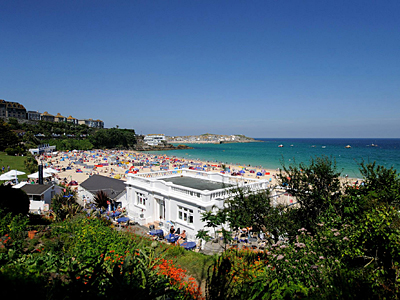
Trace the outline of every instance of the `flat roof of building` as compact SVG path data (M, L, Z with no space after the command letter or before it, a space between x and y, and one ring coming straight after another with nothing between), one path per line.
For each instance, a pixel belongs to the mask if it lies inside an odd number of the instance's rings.
M174 185L178 185L198 190L207 190L211 191L221 189L232 187L234 185L218 182L212 181L204 179L190 177L184 176L176 176L178 177L173 177L165 178L161 179L164 181L173 183Z

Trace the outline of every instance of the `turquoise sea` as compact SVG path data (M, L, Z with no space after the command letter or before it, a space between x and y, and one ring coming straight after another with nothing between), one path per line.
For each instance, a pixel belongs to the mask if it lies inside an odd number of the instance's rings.
M189 150L172 150L165 153L169 156L183 157L189 159L200 159L205 161L238 164L242 165L261 166L268 169L275 169L281 167L283 162L287 165L293 163L294 159L296 163L303 162L308 163L312 157L325 155L334 158L337 164L338 170L341 171L343 176L347 174L350 177L356 178L360 176L358 163L363 161L368 162L375 162L388 168L393 167L399 172L400 170L400 139L343 139L335 138L327 139L293 138L279 139L259 138L260 142L248 143L206 144L186 144L194 148ZM344 148L349 144L352 148ZM160 152L152 152L154 155ZM278 145L283 145L283 147L278 147Z

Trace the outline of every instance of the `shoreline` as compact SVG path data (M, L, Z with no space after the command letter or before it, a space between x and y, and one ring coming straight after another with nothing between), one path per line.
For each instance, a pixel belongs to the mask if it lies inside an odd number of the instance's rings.
M173 144L178 144L176 145L183 144L225 144L242 143L248 143L259 142L263 142L265 141L257 140L239 141L188 141L184 140L186 141L168 141L168 143Z
M166 153L160 154L152 154L131 150L91 150L89 151L80 151L58 152L58 154L50 157L39 157L43 160L38 159L38 163L42 163L46 167L52 167L61 171L54 176L61 182L68 182L75 181L80 184L92 175L96 174L122 180L126 180L126 176L130 170L134 169L138 173L146 173L154 171L167 170L173 170L184 165L189 166L189 165L201 167L204 171L211 172L219 172L223 171L222 167L229 168L230 173L234 173L245 172L235 178L255 178L268 181L273 186L277 185L277 176L279 169L264 168L260 166L245 165L237 163L224 163L216 161L210 161L198 159L190 159L174 156L170 156ZM350 178L340 177L341 183L352 183L361 180L358 178ZM119 163L112 162L117 156L119 159ZM262 176L257 176L258 172L262 173Z

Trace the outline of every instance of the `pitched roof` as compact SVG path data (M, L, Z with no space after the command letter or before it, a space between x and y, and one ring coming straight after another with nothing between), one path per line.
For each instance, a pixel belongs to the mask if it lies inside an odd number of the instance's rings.
M3 100L1 98L0 102L1 104L5 104L7 108L11 108L24 109L25 111L25 107L23 105L18 103L19 102L14 102Z
M112 199L114 199L127 190L124 181L112 178L99 175L93 175L79 185L84 188L90 192L94 194L100 190L104 191Z
M23 186L22 185L21 190L22 190L29 195L41 195L49 189L53 187L53 184L48 185L40 184L27 184Z

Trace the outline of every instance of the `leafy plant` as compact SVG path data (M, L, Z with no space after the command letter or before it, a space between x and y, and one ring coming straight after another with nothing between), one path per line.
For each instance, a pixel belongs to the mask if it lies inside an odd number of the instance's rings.
M111 201L111 200L107 193L102 190L100 190L96 192L94 197L94 201L97 207L98 208L103 209L107 209L109 201L110 203Z

